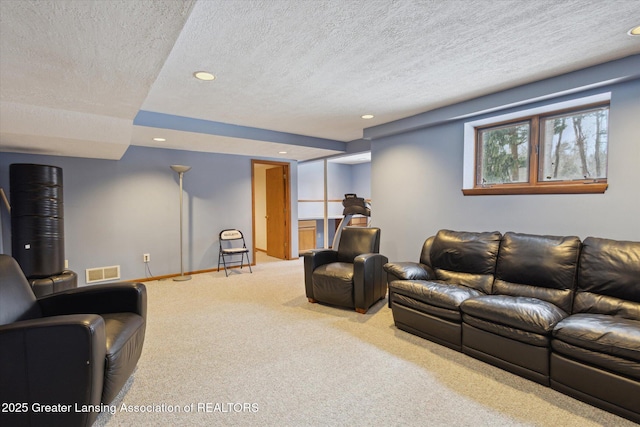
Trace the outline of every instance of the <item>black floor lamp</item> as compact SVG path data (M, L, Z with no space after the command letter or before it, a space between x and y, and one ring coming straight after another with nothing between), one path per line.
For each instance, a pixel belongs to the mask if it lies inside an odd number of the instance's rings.
M180 256L181 274L173 279L175 281L186 281L191 279L191 276L185 276L184 272L183 261L183 177L184 173L190 170L191 168L190 166L178 165L170 165L171 169L179 174L180 196Z

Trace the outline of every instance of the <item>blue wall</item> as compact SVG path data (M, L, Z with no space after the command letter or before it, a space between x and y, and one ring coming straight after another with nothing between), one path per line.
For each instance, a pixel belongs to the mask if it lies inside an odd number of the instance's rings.
M602 87L595 91L611 91L608 172L609 189L603 194L466 196L462 195L463 157L463 124L481 116L458 117L469 112L479 100L473 100L425 115L417 120L406 120L407 132L398 131L398 123L392 123L388 129L374 129L378 133L389 131L389 135L372 140L372 183L375 223L382 228L381 251L392 260L417 260L424 240L443 228L472 231L511 231L540 234L590 236L640 241L640 187L637 182L640 168L640 80L636 79ZM597 76L602 69L595 67L574 74L570 80L566 76L492 95L481 99L483 108L497 107L515 101L546 95L546 87L570 89L571 82L588 82L591 75ZM415 126L419 120L427 124L423 127ZM620 70L618 75L624 75L627 70ZM570 96L581 97L581 92Z
M151 255L150 268L154 276L180 273L179 206L179 176L168 167L172 164L192 165L192 170L184 174L184 271L204 270L217 267L218 233L225 228L239 228L245 231L248 247L252 246L251 157L147 148L131 146L120 161L5 153L0 153L0 186L9 191L9 165L13 163L34 163L58 166L63 169L65 220L65 258L69 260L69 268L79 273L79 283L84 284L85 268L120 265L122 279L145 278L145 266L141 259L144 252ZM1 207L4 253L10 253L11 247L9 214ZM292 254L297 255L297 203L292 202ZM295 161L291 169L291 195L297 194L297 169Z
M342 198L345 191L372 198L372 224L382 228L381 252L393 260L417 260L424 239L442 228L476 231L492 230L561 235L593 236L640 241L640 189L637 176L640 164L640 56L635 56L457 104L398 121L365 130L365 138L371 138L372 164L335 171L343 183L349 181L351 187L332 190L330 198ZM5 153L0 153L0 187L9 190L9 164L23 162L50 164L64 169L66 258L83 279L86 268L120 264L124 280L145 277L142 253L151 253L151 270L155 276L179 273L179 220L177 175L169 169L169 164L186 164L194 167L185 176L185 267L187 271L213 268L217 263L217 235L220 229L231 227L251 230L251 163L248 157L131 147L120 161L99 160ZM479 111L519 102L524 105L510 109L526 108L529 100L561 93L563 97L578 97L596 91L611 91L608 190L603 194L491 196L463 196L461 191L463 170L463 123L480 117ZM298 182L297 165L294 161L291 170L292 256L297 255ZM9 219L5 209L1 208L4 251L10 252ZM304 192L308 185L322 185L321 178L310 183L306 177L299 198L323 198ZM620 81L606 84L595 90L589 86L609 80ZM370 194L366 193L366 173L370 175Z

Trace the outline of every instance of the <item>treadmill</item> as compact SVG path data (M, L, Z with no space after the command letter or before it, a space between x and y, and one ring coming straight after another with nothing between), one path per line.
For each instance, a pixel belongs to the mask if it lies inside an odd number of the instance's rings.
M342 231L350 222L354 215L361 215L367 217L367 227L369 227L371 211L370 204L363 198L359 197L354 193L347 193L342 202L344 208L343 213L344 216L339 225L334 236L332 247L333 250L337 250L342 232Z

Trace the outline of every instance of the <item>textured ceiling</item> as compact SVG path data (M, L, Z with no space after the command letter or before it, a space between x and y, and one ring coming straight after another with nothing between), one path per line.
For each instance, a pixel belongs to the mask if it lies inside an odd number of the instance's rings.
M640 52L640 38L626 35L627 29L639 24L640 4L637 0L537 0L464 0L263 0L137 1L1 0L0 5L0 150L117 159L132 145L305 160L344 152L347 142L362 138L363 129L482 95L631 55ZM200 82L191 76L196 70L208 70L217 76L213 82ZM372 121L360 119L362 114L374 114ZM153 142L152 137L165 137L167 142Z

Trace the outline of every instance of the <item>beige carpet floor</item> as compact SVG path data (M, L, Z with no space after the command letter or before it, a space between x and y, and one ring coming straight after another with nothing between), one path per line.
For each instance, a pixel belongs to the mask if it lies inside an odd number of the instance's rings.
M201 274L186 282L167 280L148 282L148 325L144 349L136 371L113 403L114 411L101 413L94 426L578 426L622 426L635 424L452 350L394 328L391 311L383 300L363 316L351 310L308 303L304 293L303 265L300 261L258 262L251 275L246 268L233 270L228 278L221 272Z

